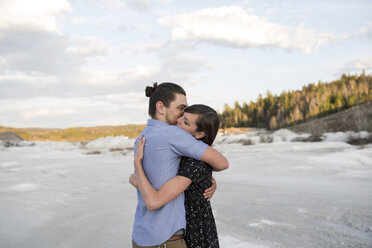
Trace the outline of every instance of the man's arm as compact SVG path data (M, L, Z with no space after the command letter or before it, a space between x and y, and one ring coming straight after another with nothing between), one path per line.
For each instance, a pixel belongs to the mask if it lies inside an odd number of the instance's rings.
M171 179L163 185L157 191L148 180L145 174L142 166L143 152L143 148L145 143L145 139L141 136L138 141L137 145L136 154L134 161L134 165L136 170L136 177L131 175L130 181L133 186L137 185L140 192L149 211L155 210L161 207L169 202L185 191L191 183L191 179L181 176L177 176Z
M229 167L229 163L227 159L220 153L216 150L210 146L209 145L201 158L201 160L207 163L212 166L214 171L221 171L226 169Z

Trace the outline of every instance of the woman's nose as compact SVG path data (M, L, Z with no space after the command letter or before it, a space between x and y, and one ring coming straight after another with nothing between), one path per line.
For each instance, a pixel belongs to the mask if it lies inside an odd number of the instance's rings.
M182 117L179 117L177 120L177 124L181 124Z

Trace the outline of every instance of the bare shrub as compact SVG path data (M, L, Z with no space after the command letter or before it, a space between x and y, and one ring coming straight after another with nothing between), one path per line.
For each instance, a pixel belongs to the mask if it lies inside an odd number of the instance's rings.
M243 143L241 144L245 146L248 145L254 145L254 144L251 139L246 139L248 140L244 140L240 143Z
M274 137L268 136L260 136L260 143L272 143L274 139L272 138Z

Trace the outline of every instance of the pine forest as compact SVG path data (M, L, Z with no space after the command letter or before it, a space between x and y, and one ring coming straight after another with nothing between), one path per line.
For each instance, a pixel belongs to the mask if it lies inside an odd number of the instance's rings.
M220 115L222 128L231 127L255 127L273 130L286 127L313 119L322 117L344 110L353 106L365 103L372 101L372 75L367 75L364 72L359 75L349 75L343 74L340 79L334 81L329 83L319 82L316 84L312 83L302 87L302 90L288 91L283 91L279 96L274 95L268 90L265 97L260 94L258 98L255 102L251 101L248 103L244 102L241 106L237 101L232 108L226 103L223 110Z

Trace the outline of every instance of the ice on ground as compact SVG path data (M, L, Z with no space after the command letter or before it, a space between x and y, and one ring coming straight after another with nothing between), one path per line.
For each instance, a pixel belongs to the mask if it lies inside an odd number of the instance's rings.
M221 236L220 235L219 240L220 247L224 247L229 248L227 247L242 248L268 248L270 247L266 246L249 242L245 242L236 238L229 236Z
M79 143L73 142L60 142L52 141L44 142L40 141L36 141L32 143L34 143L36 147L40 147L39 148L44 150L45 151L69 151L77 149L77 147Z
M11 162L6 162L1 164L1 167L5 168L6 167L11 167L15 166L19 164L19 162L15 161L9 161Z
M274 226L279 226L288 225L284 223L279 223L269 220L263 219L258 222L254 222L249 224L250 227L262 227L263 225Z
M221 135L216 147L228 158L230 165L228 170L214 174L218 188L211 202L220 239L221 248L239 247L322 247L326 248L341 247L371 247L372 240L372 145L353 146L339 140L323 142L290 142L287 138L293 135L283 130L275 135L286 137L286 141L275 141L273 134L260 132L239 135L234 137ZM35 142L35 146L19 147L4 147L0 152L0 247L14 248L59 247L64 248L97 247L130 247L133 221L137 198L136 192L128 182L128 176L133 170L133 152L118 155L116 152L110 152L110 148L132 146L135 141L123 137L110 138L93 141L91 150L98 149L101 153L93 155L86 154L88 149L82 143L54 142ZM272 138L272 143L258 143L254 145L242 145L239 140L254 137L259 141L269 138L260 138L261 134Z
M308 211L306 209L300 208L298 208L296 209L298 213L307 213Z
M35 190L39 188L41 186L37 184L27 183L23 183L15 185L10 188L11 191L26 192Z
M301 136L289 130L285 129L281 129L276 131L271 135L274 137L274 141L277 142L286 141L290 141L297 137Z
M300 141L305 141L312 135L307 133L301 134L297 134L289 130L285 129L281 129L274 132L271 132L263 130L254 131L246 133L241 134L229 135L222 134L216 138L215 144L226 144L239 143L245 145L255 145L265 143L278 143ZM365 139L371 136L371 134L365 131L357 132L347 131L349 132L324 133L321 137L323 140L323 142L340 142L344 143L352 140L359 139Z
M229 135L221 135L216 138L215 144L224 144L241 143L245 145L253 145L262 143L285 142L290 142L296 139L300 138L304 139L310 136L310 134L297 134L289 130L285 129L281 129L274 132L270 132L263 130L258 130L246 133L241 134Z
M132 150L134 145L135 139L130 138L123 136L114 136L116 137L110 136L106 136L108 137L99 138L95 140L88 142L85 146L85 148L89 150L93 150L103 152L119 150Z
M324 142L347 142L351 140L358 139L365 139L369 137L369 133L365 131L358 132L348 131L346 132L342 132L328 133L324 133L323 136L325 137Z

